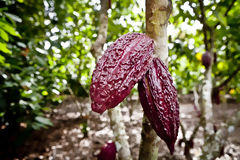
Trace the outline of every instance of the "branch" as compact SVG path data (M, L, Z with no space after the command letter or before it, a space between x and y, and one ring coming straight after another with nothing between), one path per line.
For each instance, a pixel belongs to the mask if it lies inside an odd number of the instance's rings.
M214 53L213 52L215 38L214 32L215 30L210 27L209 26L210 37L209 42L210 40L210 50L209 48L210 53ZM215 57L211 54L212 60L211 65L213 62L213 57Z
M218 86L213 89L216 90L220 89L224 86L228 84L226 83L228 83L232 80L231 79L235 77L240 70L240 66L238 66L236 70L234 72L233 71L231 75L230 73L230 76Z
M197 126L196 125L191 136L189 140L189 141L193 141L196 135L198 130L201 125L200 121Z
M199 21L200 19L200 21L203 25L204 39L205 48L208 52L208 44L207 35L207 31L210 27L206 24L206 20L205 17L206 19L205 15L204 6L203 0L198 0L200 4L201 15Z
M235 0L233 0L229 7L227 9L224 15L225 16L227 16L229 12L232 8L233 7L235 2L237 1ZM215 28L221 23L219 22L213 27Z
M192 147L193 149L194 144L193 146L193 141L196 135L198 130L201 125L200 121L198 124L199 125L196 125L193 131L193 133L192 133L190 138L189 139L188 141L186 137L185 129L182 123L180 121L180 125L183 136L182 142L186 143L185 144L184 150L184 154L187 160L192 160L192 157L190 151Z
M191 1L187 1L189 2L189 6L192 8L197 19L200 20L199 14L198 13L195 7L194 8Z
M132 160L131 156L130 147L128 141L128 137L126 133L125 127L121 110L120 105L115 108L110 110L108 110L108 116L109 114L111 128L113 132L115 139L116 144L119 144L118 153L118 158L121 160ZM107 38L108 20L107 11L110 7L111 0L101 0L100 20L100 25L98 35L96 42L92 45L91 50L92 55L94 56L97 61L100 57L101 58L103 45L105 44Z
M182 123L181 122L180 120L180 125L183 137L183 141L186 142L187 141L185 131L185 129Z
M235 0L233 0L231 4L226 11L224 15L227 16L229 12L232 8L233 7L235 2L237 1Z
M107 0L101 0L101 4L100 17L100 22L98 34L97 40L95 42L92 46L91 48L91 52L95 59L97 60L102 54L102 50L103 46L106 41L107 37L108 22L108 18L107 11L110 6L109 2L111 1Z

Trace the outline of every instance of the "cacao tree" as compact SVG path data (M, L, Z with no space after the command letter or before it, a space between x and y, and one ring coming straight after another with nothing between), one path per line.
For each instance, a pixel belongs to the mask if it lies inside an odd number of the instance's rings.
M118 154L119 159L126 160L132 160L131 155L124 124L121 111L120 108L114 108L116 109L109 110L108 113L111 123L111 127L113 131L115 138L115 142L119 145ZM100 21L100 25L96 42L92 45L91 51L92 55L97 59L95 60L99 60L102 54L102 51L104 43L106 42L108 26L108 18L107 11L111 6L111 1L107 0L101 0ZM90 94L92 98L96 101L92 101L92 107L94 111L101 113L108 109L112 108L113 103L117 103L109 99L105 99L107 95L105 93L109 94L106 90L112 89L110 88L103 90L106 88L101 88L102 84L96 83L96 85L91 85L91 86L90 90L94 91ZM101 152L98 158L100 159L104 159L109 158L115 159L115 154L111 152L111 148L109 152L109 147L106 148L106 149ZM112 83L114 82L108 80L109 76L104 83ZM92 94L97 87L98 89L96 93L95 91L95 95L93 94ZM106 66L105 70L108 70L110 66ZM93 77L96 78L100 78L96 75L97 77ZM92 82L92 83L93 84L94 79L93 78ZM109 61L111 65L111 60ZM112 55L113 59L114 55ZM118 103L120 102L122 101L118 101ZM104 57L108 58L107 56ZM101 69L98 70L102 70L102 67ZM105 77L106 79L106 76L102 76ZM102 89L103 92L101 92ZM104 73L107 74L109 73ZM106 106L108 105L109 107ZM99 91L100 88L100 92Z
M167 0L159 0L161 1L155 0L147 0L146 3L146 31L150 38L154 39L155 45L155 53L165 64L166 66L168 63L168 57L167 32L167 28L169 16L172 10L172 2ZM158 141L157 136L150 125L149 122L146 117L144 117L142 125L143 126L142 135L142 140L141 144L140 149L139 159L157 159L159 146L163 146L159 140Z
M152 59L152 53L161 50L167 51L166 45L167 43L162 41L166 39L166 26L171 10L171 3L167 3L167 9L162 13L155 13L150 16L154 16L163 14L164 21L160 21L159 25L166 25L163 31L164 35L156 36L160 39L159 43L155 44L156 50L154 50L153 41L144 34L133 33L124 35L112 44L111 44L102 57L98 60L96 68L93 73L90 90L90 94L92 102L92 109L97 112L102 113L106 110L116 106L128 95L135 84L141 79L144 79L139 84L139 92L142 106L143 106L145 113L148 117L155 131L167 144L172 154L174 150L174 146L177 136L179 124L179 106L177 98L176 90L173 84L171 76L167 68L161 60L156 58ZM155 151L154 153L144 152L141 146L140 157L143 158L153 159L157 158L158 149L156 143L153 147ZM161 52L158 54L162 55L165 62L167 57L165 52ZM153 28L149 33L155 36L156 32ZM157 140L155 136L151 138L155 141ZM166 47L162 49L161 45ZM151 114L155 115L153 119ZM155 21L151 23L155 25ZM142 141L144 143L151 143ZM145 153L142 156L141 153Z
M238 79L239 63L237 62L239 50L233 46L229 44L229 37L233 38L231 42L236 44L237 34L233 35L231 31L239 21L232 21L234 16L239 10L238 3L236 0L230 1L205 1L199 0L187 1L189 0L181 1L176 0L174 4L178 9L172 17L174 25L173 27L178 29L177 33L171 35L170 44L173 44L171 52L178 53L177 62L173 54L172 59L170 62L175 76L179 77L176 80L178 89L185 93L194 88L200 89L200 104L201 112L200 125L204 127L205 132L205 145L203 147L203 154L201 158L212 159L220 155L220 148L222 148L222 141L226 140L226 136L221 129L218 129L217 133L214 133L213 114L212 107L212 99L217 103L224 100L222 97L226 94L230 94L229 87L238 88L236 84L236 79ZM194 130L194 136L199 127L198 124ZM231 66L233 70L229 72L226 68ZM189 155L187 159L191 159L191 155ZM217 140L220 136L221 142ZM191 140L195 137L191 135ZM234 90L235 96L237 92Z
M108 48L98 62L96 68L93 73L91 86L90 89L90 94L92 102L92 110L99 113L103 113L107 109L115 107L130 93L130 91L138 81L142 79L139 83L139 89L140 99L146 115L147 115L155 131L167 144L172 154L174 150L174 144L177 138L179 123L179 107L176 90L173 84L172 78L167 68L161 60L157 58L152 59L153 47L153 41L144 34L134 33L128 34L121 37Z

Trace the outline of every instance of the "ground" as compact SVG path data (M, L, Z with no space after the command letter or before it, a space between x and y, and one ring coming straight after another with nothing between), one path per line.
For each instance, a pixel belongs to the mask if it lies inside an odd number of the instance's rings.
M113 140L113 134L111 130L108 116L106 112L101 115L96 113L91 112L90 106L88 98L82 99L77 99L78 103L72 97L68 97L63 103L52 110L52 112L47 114L54 124L54 126L47 129L43 129L39 131L35 131L32 135L17 151L17 153L14 159L19 159L23 160L30 159L69 160L94 160L99 152L101 147L108 141ZM132 97L130 98L121 105L127 132L129 138L129 142L133 159L137 159L141 136L141 123L143 114L142 109L136 98ZM180 110L180 114L181 122L186 130L186 136L189 137L192 132L194 127L199 121L196 110L193 108L192 95L181 99ZM240 126L231 128L230 134L225 148L224 149L224 155L219 159L233 159L240 160ZM233 103L225 103L218 105L214 105L214 117L217 128L225 121L231 117L235 116L235 113L240 110L239 104ZM170 156L166 145L164 145L159 154L160 159L185 159L183 155L183 150L184 144L179 145L179 141L182 137L182 133L180 128L174 156ZM199 159L199 155L201 154L201 147L203 144L203 139L201 135L203 129L201 127L194 141L194 147L191 151L194 159ZM81 113L83 113L82 118L80 118Z

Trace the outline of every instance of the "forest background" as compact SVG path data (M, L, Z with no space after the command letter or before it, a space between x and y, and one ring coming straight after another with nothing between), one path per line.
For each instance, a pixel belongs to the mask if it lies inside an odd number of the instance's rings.
M94 69L96 61L91 52L91 48L97 38L99 29L99 14L101 7L100 1L96 0L1 0L0 4L0 119L0 134L2 138L7 135L6 142L11 142L10 148L20 147L33 131L52 128L54 124L47 115L52 113L62 102L71 97L76 105L83 102L75 97L88 98L91 79L91 75ZM216 104L225 104L232 103L236 104L236 111L239 111L238 103L240 99L240 35L239 31L240 19L240 5L238 0L194 0L188 1L172 0L173 9L168 26L168 46L169 50L168 65L180 99L184 99L184 95L191 95L199 92L205 78L206 69L201 62L202 55L211 48L213 60L211 74L213 84L212 93L212 101ZM137 32L144 33L146 28L145 19L145 3L139 0L119 1L112 0L110 9L108 9L108 29L106 42L103 47L103 51L120 36L130 32ZM88 123L80 122L81 132L87 132ZM136 87L130 95L137 97ZM8 148L3 141L0 148ZM9 153L15 153L14 149L8 149ZM240 114L230 116L240 118ZM81 117L83 112L79 107Z

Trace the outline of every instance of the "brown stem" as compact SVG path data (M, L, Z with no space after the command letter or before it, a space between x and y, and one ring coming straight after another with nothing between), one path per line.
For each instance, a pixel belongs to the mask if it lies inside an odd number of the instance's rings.
M111 124L111 128L113 132L115 139L115 143L119 144L118 153L118 159L121 160L132 160L130 149L128 141L128 137L126 134L125 127L121 110L120 105L115 108L107 111L110 119ZM96 42L92 45L91 50L92 55L94 56L97 61L101 56L102 54L103 45L106 43L108 24L108 20L107 11L110 7L111 0L101 0L100 20L100 23L98 35Z
M211 54L212 60L211 65L213 62L213 56L212 52L213 54L214 42L214 37L215 37L214 33L214 29L210 27L209 26L210 37L210 41L209 39L210 43L210 49L209 50Z
M183 139L182 139L185 144L184 150L184 154L187 160L192 160L192 157L190 153L190 149L193 148L193 141L199 128L201 123L199 122L197 126L196 125L191 136L188 141L186 137L185 129L181 122L180 121L180 125L183 136Z
M224 80L221 84L214 88L214 90L218 90L227 85L231 80L231 79L235 77L240 70L240 66L238 66L236 70L232 72L226 80Z
M211 65L207 68L206 69L205 74L204 72L205 77L203 81L201 99L201 115L200 119L202 120L202 125L204 128L204 135L209 135L213 134L213 118L212 103L211 99L212 87L212 79L211 75L212 71L212 62ZM203 0L198 0L200 5L201 16L200 17L200 21L203 25L204 41L206 51L210 52L211 58L213 62L213 57L212 53L214 46L214 34L213 29L209 27L206 21L206 18L204 5ZM208 40L208 32L210 33L210 37L208 42ZM210 40L210 46L208 46L208 43Z
M232 8L233 7L235 2L237 1L235 0L232 1L232 2L227 9L224 15L226 17L227 16L229 12ZM213 27L215 28L221 23L219 22Z
M106 42L107 36L108 22L108 18L107 11L109 7L109 0L101 0L101 4L100 17L100 22L98 34L97 39L93 45L92 44L91 51L92 55L94 56L96 60L100 57L101 57L102 53L102 49L105 42Z
M172 10L172 4L171 0L146 0L146 32L148 36L154 40L155 45L155 49L154 54L158 57L167 65L168 61L167 62L168 56L168 46L167 41L168 43L167 29L168 21L170 14ZM158 159L158 151L160 146L164 145L163 141L159 141L159 139L157 135L153 129L152 128L146 116L144 116L142 124L142 139L140 147L139 159L142 160L154 160Z
M207 24L206 23L204 7L203 0L198 0L200 5L201 16L200 17L200 21L203 25L204 40L205 48L207 52L209 48L208 49L208 45L207 32L209 28Z

